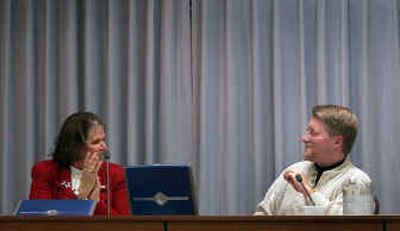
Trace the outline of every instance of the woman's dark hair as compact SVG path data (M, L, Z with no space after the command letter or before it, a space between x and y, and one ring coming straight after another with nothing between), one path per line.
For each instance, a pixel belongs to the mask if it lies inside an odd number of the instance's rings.
M82 158L82 151L86 144L85 142L87 138L88 134L90 130L93 126L101 126L105 129L104 123L100 119L96 114L89 112L78 112L69 116L64 122L61 128L55 143L55 149L52 154L53 158L60 166L67 167L73 163L73 162L78 161Z

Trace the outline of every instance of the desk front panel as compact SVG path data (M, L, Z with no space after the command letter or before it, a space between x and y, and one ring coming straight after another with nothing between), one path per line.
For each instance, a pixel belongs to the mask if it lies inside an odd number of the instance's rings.
M41 218L33 219L23 219L13 218L8 221L4 219L0 221L0 230L3 231L165 231L164 222L159 221L145 221L126 219L119 220L95 219L78 219L74 218L70 219L39 219Z
M200 218L196 220L185 219L179 220L172 220L168 221L168 231L240 231L244 230L257 231L307 231L329 231L333 230L348 231L382 231L383 227L383 223L381 219L363 219L359 217L354 218L348 217L349 218L337 217L306 217L280 217L250 218L222 218L220 219L216 218L204 219Z
M386 222L384 231L400 231L400 219L387 219Z
M99 217L79 218L62 218L58 217L36 218L0 217L0 231L96 231L240 231L244 230L249 231L327 231L335 230L346 231L391 231L400 230L400 216L392 215L394 216L264 216L260 217L250 216L155 216L135 217L115 218L107 219Z

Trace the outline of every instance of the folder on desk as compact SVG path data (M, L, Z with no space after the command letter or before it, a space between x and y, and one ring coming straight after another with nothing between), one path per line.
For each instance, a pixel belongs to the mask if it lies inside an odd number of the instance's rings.
M139 165L126 167L126 174L132 212L133 215L193 215L197 213L194 194L192 173L190 166L182 165L160 164L154 164L152 165Z
M21 200L18 204L16 209L14 213L15 216L89 216L93 215L95 207L95 201L91 200Z

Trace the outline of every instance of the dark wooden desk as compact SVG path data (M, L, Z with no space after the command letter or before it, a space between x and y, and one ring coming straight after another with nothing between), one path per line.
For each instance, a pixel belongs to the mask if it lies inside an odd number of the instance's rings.
M386 217L385 220L384 225L385 223L385 230L383 231L399 231L400 229L400 215L396 216L394 216Z
M328 231L332 230L349 231L359 231L363 230L374 231L389 231L400 230L400 215L379 215L377 216L264 216L260 217L250 216L154 216L132 217L121 217L109 219L98 217L92 217L88 218L82 217L77 218L55 217L32 218L10 217L0 217L0 230L3 231L96 231L229 231L240 231L244 230L251 231L312 231L317 230Z
M159 219L153 219L119 218L115 218L108 220L104 218L98 217L82 218L84 217L74 218L60 218L54 217L32 218L2 217L0 217L0 231L164 231L165 225L163 221Z
M362 217L326 216L273 216L271 217L198 217L174 219L170 219L168 222L168 231L240 231L244 230L259 231L265 231L269 230L278 231L326 231L330 230L351 231L359 231L363 230L374 231L383 231L383 219L374 216Z

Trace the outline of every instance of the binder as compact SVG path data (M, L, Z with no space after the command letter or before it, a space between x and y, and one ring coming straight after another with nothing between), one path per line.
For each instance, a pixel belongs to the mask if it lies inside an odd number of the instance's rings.
M92 216L96 205L95 201L91 200L50 200L21 200L18 204L14 213L15 216Z
M193 182L192 172L190 166L184 165L160 164L155 164L151 165L143 165L129 166L125 168L132 212L133 215L192 215L197 214L197 210Z

